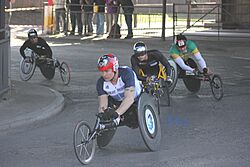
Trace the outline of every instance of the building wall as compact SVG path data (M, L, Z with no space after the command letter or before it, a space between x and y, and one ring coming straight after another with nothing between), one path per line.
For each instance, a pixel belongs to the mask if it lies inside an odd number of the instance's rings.
M222 0L222 9L223 7L222 18L223 28L228 29L233 29L237 28L242 29L249 29L250 27L250 1L248 0Z

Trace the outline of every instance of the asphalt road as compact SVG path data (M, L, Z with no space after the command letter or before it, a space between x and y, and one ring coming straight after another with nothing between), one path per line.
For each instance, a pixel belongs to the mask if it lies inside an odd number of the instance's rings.
M250 40L244 42L227 40L223 41L204 39L196 41L208 65L215 73L219 73L223 79L225 90L225 97L219 103L213 99L208 83L202 83L201 91L196 94L189 93L180 79L171 97L171 107L161 107L162 142L161 149L157 152L149 152L143 142L138 128L134 130L124 127L119 128L110 144L104 149L98 149L92 163L87 166L99 167L103 166L126 167L134 166L139 167L191 167L210 166L233 167L237 166L246 167L250 165L250 115L249 111L250 103L250 56ZM86 120L93 126L97 109L97 96L95 90L95 83L99 75L96 69L96 62L98 57L106 53L113 53L117 55L121 64L129 65L129 58L132 52L133 40L126 42L117 40L113 41L64 41L57 40L49 42L56 58L65 61L70 65L72 72L72 79L69 86L63 86L58 71L53 81L46 81L37 69L30 82L48 86L62 93L66 99L66 103L64 111L50 119L5 133L0 134L1 157L0 158L0 167L52 167L73 167L82 166L75 157L73 149L73 128L79 120ZM11 56L11 71L12 79L20 80L18 70L20 58L18 50L23 41L12 39ZM166 54L170 44L170 40L164 42L159 39L144 39L150 48L159 49Z

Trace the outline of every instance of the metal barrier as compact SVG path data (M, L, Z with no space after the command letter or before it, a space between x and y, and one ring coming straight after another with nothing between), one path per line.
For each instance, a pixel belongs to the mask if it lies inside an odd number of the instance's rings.
M212 32L214 36L220 37L224 34L220 33L226 29L227 33L236 32L228 29L242 28L249 29L250 27L250 13L249 15L250 4L237 4L237 6L232 6L236 4L197 3L195 4L169 4L167 3L165 8L163 4L138 4L134 6L133 19L133 32L134 36L147 37L160 37L164 39L169 36L173 36L179 33L185 32L194 35L206 36L206 32ZM45 4L41 7L29 9L25 8L8 10L12 12L12 17L10 23L11 25L20 24L39 26L44 26L44 8ZM121 34L126 35L127 31L127 27L122 9L120 9L118 23L121 27ZM67 31L71 31L70 12L67 5L66 12ZM87 25L84 19L85 15L84 11L79 11L81 12L83 27L83 34L86 34ZM95 19L93 19L93 28L95 34L96 26ZM53 20L55 17L55 10L53 7ZM106 26L104 32L108 32ZM242 11L241 8L248 8ZM238 37L241 35L233 35ZM232 13L232 8L235 10ZM55 28L52 29L55 33ZM55 26L55 22L54 24L50 26ZM227 36L231 37L230 34Z

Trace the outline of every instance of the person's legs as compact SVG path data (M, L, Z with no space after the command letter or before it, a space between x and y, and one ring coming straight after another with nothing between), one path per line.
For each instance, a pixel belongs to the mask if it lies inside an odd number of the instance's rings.
M82 13L79 11L77 11L76 16L78 28L78 34L81 35L82 35L82 31L83 27L82 22L82 15L81 17Z
M87 13L86 15L87 19L88 31L88 33L92 35L93 31L93 27L92 23L93 13Z
M73 36L75 32L76 21L75 14L76 13L72 11L70 15L72 28L71 33Z
M128 33L127 37L133 37L132 26L132 14L125 14L125 19L128 29Z
M96 34L99 35L103 35L104 33L104 13L97 13L96 15L97 21L97 25Z
M60 31L60 23L59 25L60 19L60 13L59 9L57 9L55 10L56 20L56 33L59 33Z
M67 32L67 27L66 23L67 25L66 20L66 10L64 9L62 9L61 12L62 23L63 27L63 31L64 33Z

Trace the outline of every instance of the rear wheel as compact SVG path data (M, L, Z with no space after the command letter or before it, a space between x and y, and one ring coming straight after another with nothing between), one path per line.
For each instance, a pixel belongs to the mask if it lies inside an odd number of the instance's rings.
M212 93L215 99L219 101L220 100L223 98L224 92L223 87L223 83L220 77L220 76L215 74L212 78L210 82L210 85Z
M66 62L62 62L60 66L59 67L60 75L62 80L65 85L68 85L70 81L71 77L70 73L70 69L67 63Z
M157 108L156 107L152 96L146 93L142 93L142 94L140 97L138 104L138 119L140 131L145 144L150 151L156 151L160 148L161 140L161 128L160 123L159 116L157 112Z
M25 62L25 59L22 59L20 63L20 77L23 81L27 81L33 76L36 66L36 65L35 61L27 62Z
M171 59L168 59L169 65L170 63L171 75L172 83L168 85L169 87L169 94L173 91L176 86L178 78L177 66L175 62Z
M91 130L90 127L87 122L83 121L82 121L78 123L75 128L74 131L73 141L75 154L77 158L81 163L85 165L91 163L89 162L93 159L95 152L95 148L96 142L94 138L90 139Z

